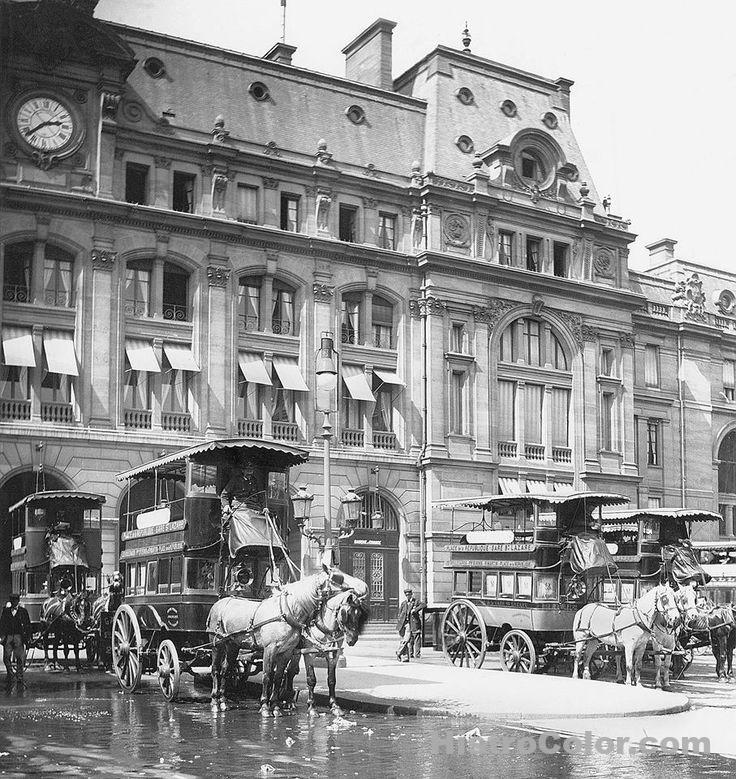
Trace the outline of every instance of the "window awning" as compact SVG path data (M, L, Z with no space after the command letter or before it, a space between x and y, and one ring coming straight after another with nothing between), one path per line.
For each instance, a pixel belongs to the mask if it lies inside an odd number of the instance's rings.
M342 364L342 377L347 387L349 393L354 400L375 402L375 398L368 383L363 367L356 365L352 365Z
M49 372L71 376L78 376L79 374L72 333L67 331L45 331L43 333L43 344L47 367Z
M534 494L538 494L547 492L547 485L546 481L538 480L526 479L526 489L528 493Z
M272 382L263 360L261 356L255 353L239 352L238 357L239 366L244 378L247 382L271 386Z
M574 490L572 483L562 482L554 482L553 484L554 492L557 494L572 494Z
M161 367L154 351L152 344L148 341L133 339L126 339L125 346L126 354L129 362L132 369L138 371L153 372L157 373L161 372Z
M499 487L502 495L515 495L521 492L518 479L503 477L499 477Z
M404 382L400 379L396 373L387 370L374 368L373 373L379 380L385 383L400 386L405 386Z
M172 369L199 372L200 368L194 359L190 345L164 342L163 347L164 353Z
M287 358L274 356L273 361L273 365L284 389L307 392L309 389L301 373L296 360Z
M36 367L35 355L34 354L32 332L30 328L2 326L3 364L10 366Z

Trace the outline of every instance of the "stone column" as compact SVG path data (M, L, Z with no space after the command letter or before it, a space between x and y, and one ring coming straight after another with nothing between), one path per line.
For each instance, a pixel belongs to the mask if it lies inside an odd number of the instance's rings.
M169 209L171 206L171 173L170 175L171 159L164 157L158 155L155 159L155 173L153 185L153 190L151 199L152 205L158 208Z
M164 256L158 256L153 259L152 267L149 316L158 319L163 319L163 282L164 260Z
M227 257L210 255L207 270L208 287L206 343L206 351L202 356L202 383L207 387L206 416L206 435L222 436L226 434L228 427L228 421L232 415L232 400L229 396L231 357L231 349L227 347L232 343L231 332L232 327L230 302L232 295L230 280L231 270L226 266Z
M34 251L31 272L31 288L29 291L30 302L40 305L44 305L44 271L45 249L45 239L37 239L34 243Z
M163 353L163 338L153 338L152 343L152 347L162 371L158 373L153 372L149 374L149 388L151 399L151 412L152 430L162 430L162 389L164 368Z
M476 367L475 379L476 385L476 422L475 433L477 450L487 452L490 460L496 459L491 454L490 416L489 412L491 383L495 381L491 373L491 362L489 358L489 324L476 316L474 340L468 332L468 344L470 353L475 353Z
M33 325L32 332L33 347L36 367L32 372L31 389L31 423L37 423L41 421L41 385L44 373L43 342L43 325Z
M117 352L114 336L115 332L113 312L118 309L113 303L117 298L113 275L118 253L105 248L95 248L90 252L91 276L91 285L89 297L85 296L85 324L83 336L85 340L89 339L89 348L83 351L82 376L89 376L89 385L95 390L88 394L84 393L84 399L90 406L83 410L84 417L88 415L90 426L110 427L114 425L114 410L117 406L118 382L114 379L121 374L116 356ZM124 353L124 344L120 344L121 360Z
M621 353L622 404L623 408L623 428L621 432L621 438L623 459L622 464L622 472L626 474L638 475L638 471L635 453L636 444L635 440L636 432L634 425L634 395L633 391L634 381L634 369L633 365L635 344L633 334L622 333L620 337Z
M265 332L269 333L273 331L272 319L273 309L273 275L267 274L262 277L261 284L259 306L259 330Z
M118 130L116 119L118 109L122 95L111 91L102 91L101 96L101 113L102 119L100 131L98 157L99 162L97 172L96 193L99 198L113 198L113 192L116 137Z
M373 292L369 290L364 293L363 299L360 312L360 320L359 325L360 329L359 338L360 345L372 345L372 312Z

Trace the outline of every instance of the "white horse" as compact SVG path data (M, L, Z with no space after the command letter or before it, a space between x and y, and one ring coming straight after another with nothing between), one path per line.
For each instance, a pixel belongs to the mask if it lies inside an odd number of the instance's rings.
M588 604L576 613L573 624L573 637L576 644L572 677L577 679L581 654L585 648L583 679L590 679L589 662L597 647L602 644L624 649L627 675L625 683L635 685L640 681L641 663L646 644L653 633L656 618L662 630L673 631L680 620L680 612L676 603L674 590L668 585L658 585L630 605L621 607L616 610L600 604Z

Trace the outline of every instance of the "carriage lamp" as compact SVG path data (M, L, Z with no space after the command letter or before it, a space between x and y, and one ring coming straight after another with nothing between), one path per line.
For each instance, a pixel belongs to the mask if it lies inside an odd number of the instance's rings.
M332 380L332 378L337 376L337 370L335 358L336 355L333 346L333 340L332 333L326 331L321 334L320 348L317 352L315 363L315 374L320 379L327 382Z
M306 486L300 486L295 494L292 498L293 515L297 525L301 528L310 522L311 506L314 499L314 495L308 492Z
M355 528L358 522L360 516L362 503L362 498L355 493L350 487L346 494L340 499L344 509L345 520L348 527Z
M383 513L379 510L377 510L372 513L370 518L371 522L371 528L375 530L383 530L384 524L384 520Z

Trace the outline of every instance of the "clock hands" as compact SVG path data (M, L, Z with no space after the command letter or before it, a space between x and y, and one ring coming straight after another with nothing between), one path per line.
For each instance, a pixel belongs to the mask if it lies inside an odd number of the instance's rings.
M47 120L31 128L27 128L25 131L25 135L28 136L33 134L40 129L46 126L54 125L59 126L63 123L58 120Z

